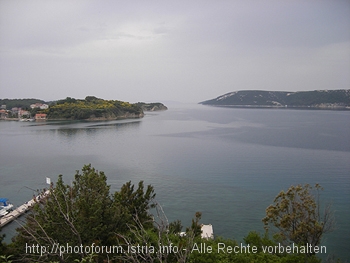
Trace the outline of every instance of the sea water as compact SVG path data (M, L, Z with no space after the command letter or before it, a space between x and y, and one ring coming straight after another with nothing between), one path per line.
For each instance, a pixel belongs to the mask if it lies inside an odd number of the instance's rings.
M60 173L68 185L74 178L75 171L90 163L97 169L106 173L112 191L118 191L124 182L131 181L136 184L141 180L154 186L157 201L162 207L170 222L179 218L184 226L189 226L196 211L202 212L202 223L213 225L215 235L242 241L251 229L263 233L262 219L266 209L281 190L287 190L291 185L320 183L324 188L321 197L322 204L331 203L336 217L336 229L325 237L322 244L327 246L327 255L333 254L343 259L350 258L350 157L350 111L221 108L198 105L170 105L168 111L156 112L147 112L145 118L104 122L51 121L31 123L0 121L0 196L9 198L13 204L19 205L31 199L36 190L47 187L44 179L49 176L54 183ZM14 222L2 229L8 243L18 225Z

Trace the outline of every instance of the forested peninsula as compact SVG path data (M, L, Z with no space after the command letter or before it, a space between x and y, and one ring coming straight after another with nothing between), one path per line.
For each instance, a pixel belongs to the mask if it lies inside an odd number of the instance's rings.
M163 104L161 103L149 103L139 102L137 103L136 104L136 105L141 107L143 111L160 111L169 109Z
M144 116L143 110L137 105L126 102L115 100L106 100L94 97L95 96L88 96L84 99L76 99L68 97L62 100L59 100L50 106L45 112L48 120L110 120L130 118L140 118Z
M199 103L204 105L236 107L279 108L307 108L330 109L350 109L350 89L346 90L322 90L306 91L292 92L272 91L250 90L246 90L231 92L220 96L214 99L204 101Z
M167 110L167 107L161 103L146 103L144 102L132 103L116 100L106 100L92 96L88 96L84 99L77 99L69 97L61 100L47 102L37 99L0 99L1 113L1 119L8 120L26 120L37 119L37 114L41 115L39 120L89 120L93 121L98 120L111 120L131 118L142 118L144 115L144 111L154 111Z

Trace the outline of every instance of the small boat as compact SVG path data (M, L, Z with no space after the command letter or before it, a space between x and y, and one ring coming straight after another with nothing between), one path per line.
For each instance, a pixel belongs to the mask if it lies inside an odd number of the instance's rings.
M9 213L12 210L13 206L11 203L10 204L7 198L0 198L0 217L2 217Z
M31 122L35 120L34 118L20 118L19 121L24 122Z

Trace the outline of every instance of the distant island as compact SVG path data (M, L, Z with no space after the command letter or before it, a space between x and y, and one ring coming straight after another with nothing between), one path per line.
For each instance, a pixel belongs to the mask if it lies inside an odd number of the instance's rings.
M52 104L45 112L48 120L110 120L132 118L140 118L144 116L143 110L137 105L126 102L115 100L106 100L94 97L95 96L88 96L84 99L76 99L68 97L66 99L60 100Z
M345 109L350 110L350 90L326 90L304 91L293 92L273 91L247 90L243 90L241 91L231 92L218 97L217 98L201 102L198 104L217 106L237 107L278 108L307 108L330 109Z
M135 104L140 107L141 107L143 111L160 111L169 109L163 104L161 103L149 103L139 102Z
M132 103L116 100L105 100L92 96L88 96L84 99L77 99L69 97L68 98L56 101L46 102L36 99L0 99L1 112L1 119L10 120L22 120L20 121L38 120L110 120L133 118L142 118L144 115L144 111L166 110L168 108L161 103L148 103L140 102L132 104Z

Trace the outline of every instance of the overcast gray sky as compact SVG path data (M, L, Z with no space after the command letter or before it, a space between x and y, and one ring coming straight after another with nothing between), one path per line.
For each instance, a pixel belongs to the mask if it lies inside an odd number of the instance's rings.
M131 102L144 101L165 101L200 102L232 91L253 89L262 90L299 91L321 89L350 89L350 0L271 1L233 0L229 1L211 0L194 1L190 0L162 1L72 0L0 0L0 98L37 98L45 100L54 100L68 97L83 98L89 94L106 99L117 99Z

